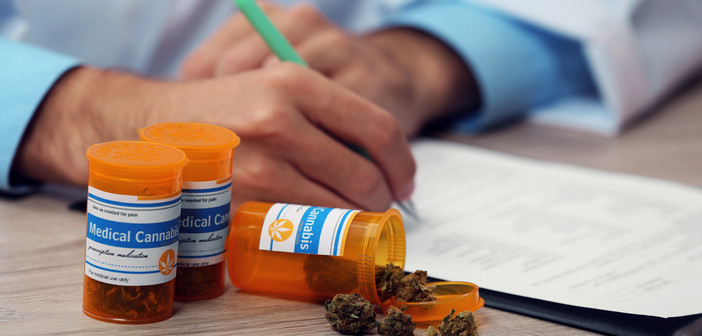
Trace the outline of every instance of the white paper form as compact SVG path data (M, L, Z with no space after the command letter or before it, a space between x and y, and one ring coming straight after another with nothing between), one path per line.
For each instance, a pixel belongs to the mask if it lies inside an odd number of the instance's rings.
M482 288L571 305L627 313L664 317L671 317L702 313L702 220L702 189L667 182L528 159L438 140L420 140L412 145L418 163L417 188L413 198L421 220L415 221L405 215L407 242L406 270L425 269L431 277L472 282Z

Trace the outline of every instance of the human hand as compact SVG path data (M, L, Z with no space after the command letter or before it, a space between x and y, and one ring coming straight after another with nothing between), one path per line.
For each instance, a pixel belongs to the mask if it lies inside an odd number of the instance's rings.
M414 136L424 124L452 110L477 104L477 92L469 70L457 56L445 45L427 34L411 29L393 29L382 31L366 36L355 36L346 32L326 19L319 11L310 5L300 5L289 8L278 7L264 2L261 6L273 22L289 40L309 66L335 81L390 111L398 120L406 136ZM182 79L192 79L225 76L264 67L278 62L263 40L253 29L241 14L236 13L215 32L212 36L186 58L182 66Z
M407 142L394 118L382 109L311 71L294 64L285 63L235 76L184 82L158 82L117 73L88 68L75 70L62 78L48 96L18 154L16 170L35 179L82 184L87 183L87 167L84 154L90 144L120 139L136 139L137 129L155 123L173 121L194 121L219 125L234 130L243 139L234 156L233 185L233 206L248 200L309 204L380 211L385 210L393 199L406 199L411 195L415 166ZM365 148L373 158L372 162L348 149L343 143L353 143Z

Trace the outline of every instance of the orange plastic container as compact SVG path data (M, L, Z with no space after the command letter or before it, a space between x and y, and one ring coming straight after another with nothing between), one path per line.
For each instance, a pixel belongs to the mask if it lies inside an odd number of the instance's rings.
M175 291L175 298L179 301L207 300L223 294L225 269L224 256L225 242L229 227L230 219L232 160L234 149L241 141L233 131L217 126L198 123L175 122L157 124L139 130L140 138L145 141L156 142L176 147L184 151L190 160L183 172L183 182L179 254Z
M172 315L174 298L175 270L180 212L180 199L182 172L187 160L185 153L173 147L152 143L133 141L116 141L91 146L86 153L89 163L89 176L83 308L85 314L99 320L122 323L146 323L164 320Z
M438 325L438 323L430 323L440 321L454 310L457 312L469 311L473 312L483 307L484 301L479 294L479 288L474 284L467 282L440 281L436 282L427 283L427 287L431 288L436 300L427 302L407 302L395 300L395 298L390 298L390 304L398 308L403 309L405 313L412 316L413 321Z
M233 219L227 244L228 273L235 286L243 290L325 299L340 293L359 293L374 304L383 305L377 294L375 284L375 265L384 266L390 262L403 268L405 259L405 236L400 213L394 209L381 213L270 203L248 202L241 205ZM319 227L320 220L331 222L330 233ZM340 255L309 254L314 252L321 253L335 253ZM311 247L317 238L317 248ZM290 252L281 252L285 248Z

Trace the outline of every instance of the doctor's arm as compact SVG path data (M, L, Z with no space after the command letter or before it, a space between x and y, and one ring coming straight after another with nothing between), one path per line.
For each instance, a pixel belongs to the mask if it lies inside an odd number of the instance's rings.
M91 144L108 141L136 139L138 128L161 122L188 121L216 124L233 130L242 138L242 144L237 148L232 199L234 206L248 200L283 202L384 211L394 199L407 199L412 192L415 167L407 142L395 119L386 111L310 70L295 64L281 64L235 76L187 82L158 81L130 74L84 66L72 68L76 61L67 61L44 81L37 83L23 82L31 67L15 68L23 64L16 60L11 67L17 76L2 75L3 100L11 114L21 114L24 119L14 125L22 127L11 144L12 155L4 154L5 189L9 188L10 168L16 178L81 185L87 185L87 163L84 152ZM366 149L373 162L349 150L345 143L354 143ZM51 54L33 48L33 63L46 59ZM27 87L34 95L23 95L14 86ZM11 54L21 49L14 46Z

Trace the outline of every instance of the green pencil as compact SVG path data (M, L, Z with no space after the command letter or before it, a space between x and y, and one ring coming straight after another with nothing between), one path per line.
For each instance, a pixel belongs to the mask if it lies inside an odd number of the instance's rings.
M301 57L296 52L288 41L272 23L254 0L234 0L237 6L273 52L282 61L294 62L307 67L307 65Z
M297 63L303 66L308 67L306 63L297 53L289 42L272 23L269 19L256 3L254 0L235 0L235 4L266 43L275 55L282 61L287 61ZM417 218L415 207L411 201L403 202L397 201L398 205L410 216ZM370 154L363 148L357 145L347 143L346 145L355 152L372 161Z

